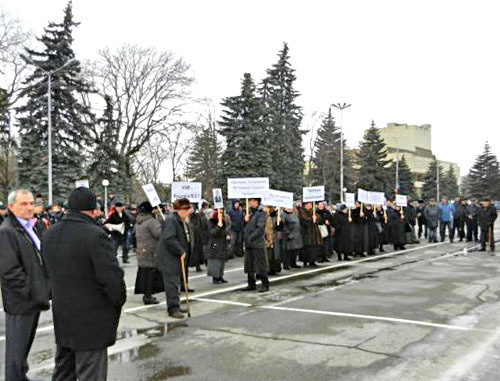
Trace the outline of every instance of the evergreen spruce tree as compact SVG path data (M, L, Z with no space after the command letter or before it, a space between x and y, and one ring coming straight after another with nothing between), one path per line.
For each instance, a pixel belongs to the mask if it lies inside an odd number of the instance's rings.
M485 142L483 153L477 157L474 164L470 170L468 175L469 183L469 196L475 198L480 199L484 197L487 197L493 200L500 199L500 166L497 157L491 152L491 148L488 142Z
M263 109L261 101L257 96L254 81L249 73L245 73L242 81L241 92L239 96L230 97L223 100L222 105L225 108L219 124L221 128L219 132L226 139L226 148L221 158L222 176L224 183L220 186L225 187L227 177L265 177L270 176L272 169L272 152L266 148L269 144L263 120Z
M411 170L406 160L405 155L400 158L398 166L399 182L399 186L398 193L404 195L408 195L414 198L415 196L415 189L413 177ZM391 166L390 172L391 176L395 176L396 172L396 162L393 162ZM392 197L392 192L388 195Z
M44 47L42 51L26 49L28 64L35 64L33 73L24 80L22 94L26 101L24 105L18 108L18 125L21 144L19 161L20 183L24 186L43 193L47 188L48 139L47 104L47 73L54 71L52 75L52 148L53 190L54 198L64 200L74 185L74 181L82 175L86 154L90 144L88 130L93 117L89 109L80 102L77 93L90 93L90 87L78 77L81 70L80 63L76 60L68 64L75 56L72 48L74 28L78 25L73 18L71 1L65 9L62 23L50 23L39 41ZM66 65L62 70L56 70Z
M299 129L303 115L301 107L296 104L296 100L299 94L293 87L296 79L295 70L291 68L288 44L285 43L278 55L278 61L267 72L267 77L263 80L260 93L265 108L263 117L266 125L265 131L269 134L267 149L272 150L272 169L270 173L271 183L274 188L293 192L297 195L302 193L302 176L304 165L302 138L304 132Z
M104 95L105 107L103 115L98 121L100 128L99 136L96 136L95 143L95 148L92 154L90 165L88 169L88 173L90 178L90 186L97 194L103 194L102 180L107 179L110 184L110 189L115 193L116 197L124 197L127 189L126 184L127 179L123 176L121 171L120 156L115 145L112 143L117 141L117 132L116 121L113 116L113 105L112 98L108 95Z
M17 182L16 175L15 155L16 145L11 128L11 120L9 110L10 105L8 93L4 89L0 88L0 201L6 201L8 194L11 189Z
M390 197L392 194L394 186L394 175L390 170L391 160L387 159L387 150L386 145L379 131L372 120L371 127L365 133L357 154L357 163L358 167L357 174L358 181L357 188L373 191L384 191Z
M315 147L315 152L313 160L312 177L313 185L325 185L325 190L326 196L329 201L335 202L340 200L340 144L341 134L339 128L335 125L335 121L330 108L319 129ZM349 188L350 180L349 176L350 170L344 170L344 187ZM351 168L350 156L344 154L344 168ZM344 148L346 145L345 138L344 140Z
M441 183L442 195L448 199L452 199L459 195L459 188L457 178L454 170L452 166L450 166L443 179Z
M214 123L205 127L195 138L187 160L187 164L186 177L192 181L203 183L203 197L207 200L212 200L213 194L212 189L217 187L220 181L219 174L220 150L217 138L217 134Z
M428 169L424 175L424 184L422 188L422 198L427 199L427 200L432 198L436 199L437 195L437 169L438 163L435 158L429 165ZM439 165L440 190L440 197L442 196L441 185L442 180L444 177L443 169L441 165Z

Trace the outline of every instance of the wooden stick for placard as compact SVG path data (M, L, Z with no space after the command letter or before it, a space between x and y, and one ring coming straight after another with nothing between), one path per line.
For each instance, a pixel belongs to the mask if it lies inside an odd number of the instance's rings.
M376 217L377 205L374 205L373 210L373 216Z
M166 219L166 218L161 209L159 205L158 204L157 208L160 213L160 214L162 217L163 221L167 220Z
M313 205L313 216L316 212L316 204L314 200Z
M351 210L349 207L348 212L348 221L351 222L352 222L351 214Z
M277 225L279 225L281 221L281 216L280 211L281 213L281 208L278 208L277 217Z
M221 223L222 221L222 210L220 209L218 209L218 223Z
M488 233L489 238L488 236L488 239L491 253L492 251L493 253L492 244L492 237L493 229L494 228L490 227Z
M402 205L401 208L400 213L403 218L404 218L404 208Z
M246 202L246 214L249 215L249 201L247 197Z

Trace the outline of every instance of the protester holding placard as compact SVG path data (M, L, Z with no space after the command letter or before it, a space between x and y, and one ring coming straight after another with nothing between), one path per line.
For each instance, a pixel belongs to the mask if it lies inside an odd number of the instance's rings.
M364 257L367 255L363 254L368 250L368 232L364 221L365 219L365 214L360 202L356 200L354 209L352 209L351 214L351 240L353 247L354 255Z
M227 282L224 278L224 274L225 262L229 259L228 243L231 237L230 233L227 227L227 225L222 213L215 209L208 223L209 224L208 228L209 240L207 254L208 265L207 266L207 275L211 276L214 284L222 284Z
M192 231L193 248L191 254L188 259L188 267L195 267L197 272L202 272L201 265L205 263L204 239L207 243L206 237L207 225L207 221L204 215L200 213L194 213L195 205L192 205L193 211L189 219L189 225Z
M366 247L366 251L368 255L374 255L377 248L378 250L380 240L379 239L379 231L376 224L376 216L373 208L371 204L365 204L365 215L364 222L366 234L366 241L367 239Z
M334 215L334 219L335 233L334 238L335 240L334 245L339 261L346 260L344 261L349 261L352 259L348 256L351 255L353 251L351 237L351 224L348 219L348 209L343 203L339 208Z
M375 209L375 222L377 229L379 233L379 252L385 252L384 245L389 244L389 229L387 228L388 222L387 214L384 210L383 205L377 205Z
M313 202L306 202L300 210L299 215L301 226L304 245L304 249L302 253L302 259L304 263L304 266L317 267L316 261L320 257L323 250L323 240L319 228L319 224L323 222L322 217L315 213L313 213Z
M243 209L239 200L236 200L233 205L233 209L228 212L229 216L231 220L231 226L230 231L231 233L230 256L242 257L244 255L243 242L244 216Z
M322 263L330 262L329 259L332 254L331 250L332 230L334 224L334 220L332 215L326 207L325 202L321 201L317 203L317 207L316 212L322 217L321 219L323 223L318 225L319 226L323 241L323 249L318 259L319 262Z
M292 209L290 208L284 208L283 219L283 227L285 247L283 261L284 269L289 270L293 268L301 268L297 264L297 260L303 248L303 239L301 229L300 221L297 208Z
M269 282L268 275L269 267L266 249L265 233L266 219L266 215L260 205L260 198L249 198L249 213L244 216L245 226L245 247L244 270L248 277L248 284L244 291L256 290L256 274L259 274L262 284L258 292L264 292L269 291Z

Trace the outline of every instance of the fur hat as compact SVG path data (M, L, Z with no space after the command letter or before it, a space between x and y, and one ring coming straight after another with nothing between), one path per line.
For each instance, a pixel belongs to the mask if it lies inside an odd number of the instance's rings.
M181 198L183 199L179 199L174 202L173 205L174 210L186 210L191 209L191 204L189 200L185 198Z

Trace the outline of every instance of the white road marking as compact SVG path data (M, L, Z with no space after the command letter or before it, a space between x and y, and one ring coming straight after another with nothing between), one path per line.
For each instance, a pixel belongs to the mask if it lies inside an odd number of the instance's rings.
M238 302L224 300L210 299L196 297L196 298L189 299L192 300L206 302L212 303L225 304L237 306L247 307L251 307L252 305L253 304Z
M335 264L327 266L323 266L313 269L273 278L269 279L271 283L306 275L322 272L341 267L351 267L357 264L383 258L400 255L406 253L437 246L448 243L449 242L440 242L422 246L420 246L409 249L378 255L368 257L353 261ZM203 298L209 296L216 295L233 291L240 290L246 287L246 283L238 285L191 295L193 299L198 298ZM143 305L126 309L123 310L123 313L131 313L167 305L165 301L155 305ZM45 327L40 328L35 332L39 333L53 330L54 326L50 325ZM5 341L5 336L0 336L0 342ZM181 301L185 301L185 296L181 296Z
M290 312L294 312L323 315L339 317L344 317L360 319L384 321L424 326L436 328L441 328L455 330L472 331L470 330L478 331L482 331L484 330L467 327L452 325L427 322L395 318L379 316L366 315L347 313L340 312L322 311L305 309L273 306L260 306L259 308L271 310L274 310Z

